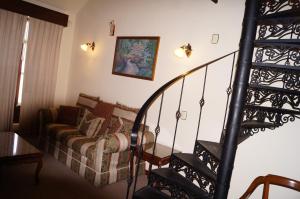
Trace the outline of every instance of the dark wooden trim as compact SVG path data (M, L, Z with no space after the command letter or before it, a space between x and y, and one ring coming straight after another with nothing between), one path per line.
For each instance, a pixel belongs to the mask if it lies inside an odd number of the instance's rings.
M68 15L55 11L46 8L27 2L19 0L1 0L0 7L1 8L10 11L42 20L57 24L62 26L67 27L68 21Z

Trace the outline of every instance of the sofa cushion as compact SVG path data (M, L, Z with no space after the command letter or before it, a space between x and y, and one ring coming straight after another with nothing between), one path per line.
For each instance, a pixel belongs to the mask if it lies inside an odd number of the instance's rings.
M82 93L80 93L78 97L78 99L76 105L81 107L86 108L90 110L93 110L95 108L99 101L99 97L97 97L89 95Z
M58 111L57 122L63 124L67 124L75 126L77 125L80 112L81 111L79 107L69 106L60 106Z
M90 156L92 155L92 151L88 149L95 149L95 145L98 138L91 138L81 135L73 135L71 136L66 137L66 139L61 143L75 151L76 153L80 154L89 158L94 158Z
M78 127L65 124L51 123L46 126L47 135L51 140L55 140L60 141L64 139L64 137L68 136L69 135L78 135L79 133L77 128Z
M116 153L124 151L126 151L129 149L131 141L131 133L129 132L125 132L127 133L116 133L107 135L105 139L104 152L107 153ZM143 140L143 144L147 144L155 142L154 141L154 134L148 131L145 131ZM141 143L142 133L143 132L139 132L138 135L138 144L140 144Z
M78 130L82 135L89 137L96 137L100 136L100 131L105 119L97 116L87 110L85 110L85 113L79 125Z
M108 129L109 123L110 123L114 108L115 105L113 104L102 101L100 101L92 112L93 112L93 114L99 117L104 118L105 118L105 121L104 121L102 126L100 130L100 134L105 134L107 127Z

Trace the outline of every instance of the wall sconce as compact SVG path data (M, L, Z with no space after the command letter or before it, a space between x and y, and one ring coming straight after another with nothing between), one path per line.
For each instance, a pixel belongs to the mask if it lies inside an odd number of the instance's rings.
M87 51L89 47L90 48L92 49L92 52L95 48L95 42L91 42L93 43L89 43L83 44L80 46L83 51Z
M188 57L190 57L192 52L192 49L190 44L188 44L190 43L186 44L182 46L179 48L175 49L174 53L175 53L176 56L181 58L185 55Z

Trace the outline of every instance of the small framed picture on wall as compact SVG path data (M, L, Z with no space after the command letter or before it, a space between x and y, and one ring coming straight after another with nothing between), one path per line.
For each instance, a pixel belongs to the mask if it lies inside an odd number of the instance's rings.
M152 37L140 36L138 37L117 37L115 49L114 60L113 65L112 74L125 76L148 80L154 80L156 62L159 45L160 37Z

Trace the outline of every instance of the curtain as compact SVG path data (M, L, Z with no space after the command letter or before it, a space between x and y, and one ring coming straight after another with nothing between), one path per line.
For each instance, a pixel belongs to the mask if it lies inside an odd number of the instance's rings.
M61 39L63 27L55 24L32 18L30 20L27 53L25 67L25 71L20 118L20 124L21 132L29 134L34 134L37 126L37 114L39 109L54 106L54 101L55 89L58 66L59 55Z
M0 9L0 46L1 50L0 55L0 91L1 89L0 98L0 132L7 131L11 130L12 126L13 117L15 100L19 66L21 62L21 56L23 41L23 36L25 28L26 21L26 17L15 13Z

